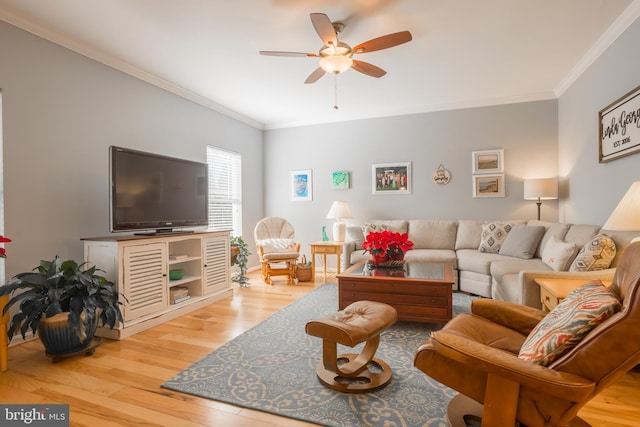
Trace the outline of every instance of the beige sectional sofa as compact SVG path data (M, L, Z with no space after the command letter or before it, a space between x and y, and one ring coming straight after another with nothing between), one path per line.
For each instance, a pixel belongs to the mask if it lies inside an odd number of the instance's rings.
M405 260L444 261L452 262L456 273L454 289L486 297L513 302L539 308L541 307L539 286L533 281L537 277L559 277L593 279L611 279L620 256L632 239L640 234L636 232L617 232L605 230L593 225L555 223L533 220L507 220L493 221L471 220L417 220L374 220L363 223L370 228L383 226L394 231L407 232L415 247L405 255ZM576 252L599 234L605 234L615 243L616 254L608 269L596 271L566 271L571 264L570 260L558 272L542 259L542 253L547 244L575 244ZM514 242L516 236L523 236L523 240L537 239L531 249L532 258L527 259L519 252L514 256L504 255L503 246L499 253L489 253L479 250L481 243L486 246L487 241L483 234L493 224L500 226L508 225L508 230L520 230L511 236L510 251L515 245L527 246L529 242ZM370 255L362 250L364 235L362 225L348 225L341 262L343 270L359 261L369 259ZM528 237L534 230L537 237ZM515 250L522 251L522 247Z

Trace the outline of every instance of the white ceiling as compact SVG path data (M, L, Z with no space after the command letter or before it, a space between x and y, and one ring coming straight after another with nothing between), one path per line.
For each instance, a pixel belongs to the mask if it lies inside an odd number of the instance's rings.
M229 0L0 0L0 19L259 128L264 129L488 105L556 98L640 15L640 0ZM317 58L259 56L259 49L317 53L322 44L309 19L310 12L324 12L333 20L347 22L339 38L351 46L382 35L408 29L414 37L411 42L385 50L359 55L358 59L375 64L388 72L380 80L349 70L337 77L339 110L334 110L334 76L326 75L315 84L305 85L304 80L317 66Z

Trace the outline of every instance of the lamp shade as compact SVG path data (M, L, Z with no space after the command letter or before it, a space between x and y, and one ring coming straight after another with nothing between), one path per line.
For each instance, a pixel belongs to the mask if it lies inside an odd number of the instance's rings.
M347 202L343 201L334 201L327 216L327 218L331 219L335 219L350 218L352 217L349 206L348 206Z
M524 181L524 200L553 200L558 198L558 178L543 178L541 179L529 179Z
M630 187L604 225L603 228L607 230L636 231L640 231L640 181L635 181Z

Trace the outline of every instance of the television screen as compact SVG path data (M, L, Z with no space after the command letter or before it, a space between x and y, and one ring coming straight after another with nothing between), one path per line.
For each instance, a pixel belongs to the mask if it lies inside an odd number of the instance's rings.
M110 185L111 231L156 230L152 234L181 231L175 228L203 226L208 224L207 207L207 164L118 147L110 146Z

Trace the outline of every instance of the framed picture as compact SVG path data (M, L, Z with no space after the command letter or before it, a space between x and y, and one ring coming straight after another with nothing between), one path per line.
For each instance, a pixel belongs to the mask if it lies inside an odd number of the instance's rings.
M400 163L381 163L372 165L372 191L374 195L391 194L411 194L412 179L411 170L411 162L404 162Z
M290 172L291 176L291 199L294 201L312 201L312 170L296 170Z
M472 174L491 174L502 173L504 172L503 159L504 149L496 149L492 150L472 151Z
M350 188L350 172L346 171L336 171L332 173L332 188L337 190L346 189Z
M473 198L505 197L504 178L504 174L496 174L494 175L478 175L472 176L473 182Z
M599 113L599 162L603 163L607 162L636 153L640 151L640 85L634 89L603 109Z

